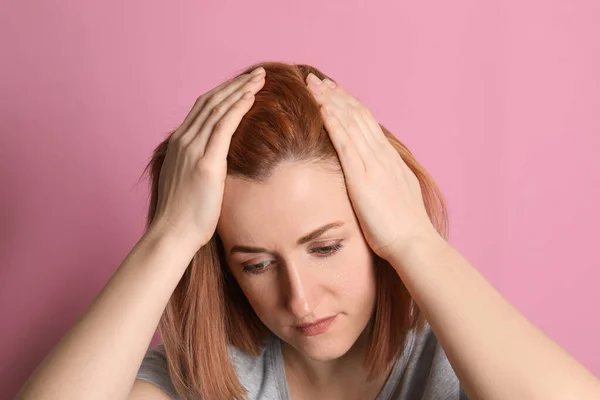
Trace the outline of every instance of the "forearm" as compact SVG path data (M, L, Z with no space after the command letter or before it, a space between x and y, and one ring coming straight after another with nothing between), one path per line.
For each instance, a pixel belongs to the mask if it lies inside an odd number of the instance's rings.
M158 324L162 312L194 253L190 248L181 246L181 241L171 235L164 235L157 230L150 230L138 242L109 281L79 320L47 356L23 388L18 398L26 400L59 399L125 399L135 379L137 371Z
M578 362L525 318L472 266L453 248L439 237L415 244L410 251L395 252L391 262L429 322L470 398L490 400L521 399L559 400L570 399L600 399L600 382Z

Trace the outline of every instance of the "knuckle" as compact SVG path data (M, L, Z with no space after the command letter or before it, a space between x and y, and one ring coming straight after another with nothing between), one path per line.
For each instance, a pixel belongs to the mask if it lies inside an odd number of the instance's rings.
M220 92L218 92L211 94L206 100L205 107L213 108L218 105L221 101L220 97Z
M350 148L347 142L345 141L341 141L337 146L339 150L342 154L349 154Z
M199 105L200 104L205 100L206 96L206 94L203 94L198 97L197 98L195 102L195 105Z
M195 163L194 168L195 166L195 171L200 174L205 175L211 176L213 174L217 172L217 167L215 163L211 162L208 158L204 157L200 157Z
M174 145L176 145L175 144L180 136L181 136L181 133L177 132L171 135L170 135L167 141L168 147Z
M194 163L194 170L199 173L202 173L207 172L207 168L208 168L206 160L202 158L198 158Z
M374 117L373 116L370 110L367 108L363 106L359 106L361 107L358 107L358 111L362 117L369 119Z
M226 127L226 123L225 120L221 119L214 125L213 132L216 133L222 132Z
M328 78L324 78L323 81L324 83L328 85L331 90L335 90L335 89L337 86L332 80Z
M255 84L257 82L251 81L250 81L246 83L240 88L240 92L243 94L247 91L251 90L256 87Z
M349 118L347 122L346 122L349 129L358 130L362 129L355 118Z
M217 115L221 115L224 111L225 108L223 104L218 104L211 110L211 114L214 116Z
M355 98L351 96L349 96L348 101L351 106L355 108L359 108L361 105L359 101Z
M169 138L168 145L168 147L175 148L173 149L179 150L183 149L185 147L182 139L182 135L181 135L177 137L175 137L173 136Z
M238 112L243 111L247 108L248 102L243 100L241 96L235 103L233 103L229 110L228 114L230 114L233 112Z

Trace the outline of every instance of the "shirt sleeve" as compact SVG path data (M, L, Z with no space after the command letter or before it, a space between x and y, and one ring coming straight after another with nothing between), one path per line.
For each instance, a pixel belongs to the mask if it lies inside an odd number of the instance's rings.
M177 394L169 376L167 362L164 350L164 346L161 344L147 351L136 376L136 379L147 381L159 387L175 400L179 400L180 398Z
M413 399L426 400L469 400L466 395L441 345L438 341L431 327L427 324L423 331L419 333L416 339L403 375L401 385L402 394L396 398L403 400Z
M469 399L462 386L463 385L460 385L459 390L459 400L469 400Z

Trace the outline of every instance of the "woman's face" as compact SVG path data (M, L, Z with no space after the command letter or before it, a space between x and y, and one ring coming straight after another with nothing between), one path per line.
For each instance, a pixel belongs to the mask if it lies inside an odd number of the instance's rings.
M222 210L217 230L222 240L230 269L261 321L277 336L303 354L315 360L331 360L342 356L349 350L364 330L374 312L376 288L372 254L364 238L347 195L342 174L333 172L316 163L285 163L276 168L272 176L262 183L228 176L226 180Z

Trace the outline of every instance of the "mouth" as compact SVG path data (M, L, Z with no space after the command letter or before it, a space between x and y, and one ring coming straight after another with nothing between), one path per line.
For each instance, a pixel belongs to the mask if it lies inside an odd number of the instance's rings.
M297 331L303 335L308 336L314 336L325 333L330 327L336 318L338 316L336 315L330 317L324 318L311 323L307 323L295 325L294 327Z

